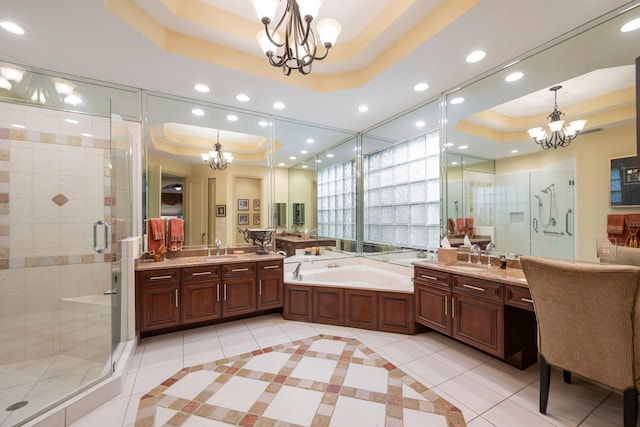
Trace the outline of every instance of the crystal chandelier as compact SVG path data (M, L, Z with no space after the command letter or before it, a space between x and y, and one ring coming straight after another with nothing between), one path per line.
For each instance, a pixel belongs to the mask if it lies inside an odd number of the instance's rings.
M208 165L212 169L221 171L227 168L233 161L233 157L231 153L222 153L222 147L219 141L219 130L217 130L217 141L214 146L214 150L207 153L202 153L201 155L204 163Z
M341 30L341 25L334 19L324 19L319 21L316 27L319 37L319 41L311 27L311 23L317 14L323 0L287 0L286 9L273 29L269 29L269 24L273 22L280 0L251 0L258 16L265 28L258 33L257 38L262 49L269 59L269 63L273 66L282 68L284 74L289 76L293 70L297 70L304 75L309 74L314 60L321 60L327 57L328 51L334 44ZM325 49L323 54L318 55L318 44L322 44ZM284 42L280 42L280 33L284 33Z
M586 123L586 120L578 120L570 122L567 126L563 125L565 121L560 119L565 114L558 110L557 99L557 91L563 87L558 85L550 88L549 90L554 92L554 109L547 118L550 120L546 128L538 127L527 130L530 137L545 150L552 148L567 147L572 140L576 138Z

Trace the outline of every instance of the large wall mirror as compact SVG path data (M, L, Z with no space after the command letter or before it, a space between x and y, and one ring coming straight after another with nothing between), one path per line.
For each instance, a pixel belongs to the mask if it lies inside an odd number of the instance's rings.
M577 34L554 46L540 50L534 55L513 62L497 72L448 94L446 100L447 190L444 214L455 222L457 218L473 218L475 224L492 235L497 251L596 261L596 238L606 236L607 214L637 212L631 208L611 208L609 200L609 163L611 158L636 155L635 76L635 59L639 54L640 36L638 32L620 32L622 25L640 15L640 7L604 17L599 25ZM528 134L527 129L545 126L553 109L555 93L559 110L565 113L567 122L579 119L587 120L584 130L568 147L544 150ZM495 170L478 170L472 165L484 162ZM554 93L550 88L559 85L563 88Z
M146 93L144 101L146 109L145 144L146 169L144 190L145 218L178 217L185 219L185 248L200 248L214 245L217 239L224 246L237 246L247 244L237 228L275 228L280 235L302 231L311 240L317 238L317 190L316 167L319 153L323 153L353 136L350 132L278 119L243 110L234 109L155 93ZM216 143L222 145L222 152L232 154L233 162L225 170L214 170L202 161L202 154L213 150ZM325 162L330 163L332 157L326 157Z

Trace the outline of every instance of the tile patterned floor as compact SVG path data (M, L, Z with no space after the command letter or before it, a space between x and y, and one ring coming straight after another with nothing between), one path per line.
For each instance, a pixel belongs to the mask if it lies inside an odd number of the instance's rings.
M344 426L351 425L384 426L421 425L439 427L462 427L466 425L459 410L397 367L355 339L321 335L286 344L273 346L217 361L184 368L141 397L135 427L162 425L191 426L213 424L213 421L246 427L261 426L293 427L298 426Z
M622 399L619 394L577 378L572 385L563 384L561 373L553 371L552 376L548 415L538 413L538 365L520 371L454 340L433 332L410 336L318 324L287 321L276 314L148 338L140 341L122 393L73 424L72 427L131 427L135 425L142 397L182 369L232 357L258 349L272 347L322 334L355 339L461 410L468 427L521 427L556 426L607 427L622 426ZM180 394L185 401L197 399L199 393L213 381L212 377L222 374L213 370L202 369L188 375L195 375L193 382L173 384L171 393ZM244 369L274 374L288 353L274 351L263 363L245 364ZM254 378L233 375L234 380L225 399L235 401L236 393L256 393ZM351 412L362 411L368 415L366 402L344 396L344 403L335 406L332 419ZM290 410L307 407L313 398L296 400L297 394L281 395L290 400L284 404ZM175 415L160 406L153 425L160 426ZM404 419L405 426L432 426L414 420L411 411ZM345 387L362 387L351 382L363 375L344 376ZM307 376L311 365L299 364L297 375ZM208 419L204 426L230 426L217 420ZM381 385L376 378L365 376L374 390ZM346 423L346 427L368 427L376 424ZM192 422L205 419L191 416ZM287 385L281 387L290 392Z

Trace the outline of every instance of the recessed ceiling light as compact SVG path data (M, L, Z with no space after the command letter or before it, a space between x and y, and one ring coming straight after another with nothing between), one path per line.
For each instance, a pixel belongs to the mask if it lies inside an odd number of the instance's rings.
M456 97L451 100L450 103L456 105L454 104L459 104L463 102L464 102L465 99L462 97Z
M196 115L197 116L203 116L205 114L203 110L197 108L192 110L192 114Z
M279 163L278 166L280 167L284 167L285 165L285 163Z
M457 161L453 161L452 163L451 161L451 165L458 165L458 162Z
M302 154L306 154L309 152L306 150L301 150L300 153Z
M306 142L309 144L310 144L314 143L314 139L310 138L308 138Z
M633 19L635 20L630 21L623 25L620 29L621 32L628 32L636 30L640 28L640 18Z
M302 165L303 170L304 169L308 168L308 166L306 165Z
M446 148L447 147L450 147L454 145L454 143L450 142L444 144Z
M316 163L320 163L323 161L320 159L316 159Z
M281 102L276 102L273 104L273 108L280 110L281 110L285 108L285 104Z
M259 126L263 127L267 127L269 124L269 122L265 120L262 120L258 122Z
M477 50L472 52L467 56L466 61L469 63L474 63L479 61L485 58L486 54L487 53L481 50Z
M421 92L427 90L429 87L428 83L422 82L417 84L413 87L414 91Z
M236 97L237 100L241 102L247 102L251 99L250 98L248 95L244 94L238 94Z
M464 150L468 149L468 146L466 145L462 145L458 147L460 150Z
M417 126L415 127L423 127L425 126L425 122L420 120L421 121L417 121L415 125Z
M360 112L364 112L368 111L368 106L366 105L361 105L358 107L358 111Z
M19 129L25 129L26 127L26 126L18 124L11 124L11 126Z
M234 115L228 115L227 118L228 121L238 121L238 116Z
M335 157L333 156L335 155L330 153L326 155L326 157L331 158Z
M289 159L292 160L296 160L296 157L294 156L290 156Z
M94 136L90 133L83 132L82 134L81 132L81 136L87 137L91 137Z
M64 120L66 121L65 122L72 124L78 124L79 122L79 121L74 119L68 118Z
M18 35L24 35L25 31L22 27L15 23L8 21L1 21L0 23L0 27L1 27L7 31Z
M210 92L210 88L207 85L203 84L199 83L201 84L196 84L194 87L195 90L201 93L208 93Z
M519 152L519 150L515 149L510 151L512 152L510 153L514 154Z
M513 82L521 79L524 75L522 72L515 72L510 74L505 77L505 81L509 82Z

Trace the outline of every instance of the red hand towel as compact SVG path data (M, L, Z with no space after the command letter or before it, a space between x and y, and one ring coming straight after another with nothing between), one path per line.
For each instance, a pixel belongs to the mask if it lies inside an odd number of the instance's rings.
M624 230L624 222L625 216L616 214L608 214L607 217L607 232L610 234L622 234Z
M466 218L456 218L456 224L458 231L459 234L464 234L466 230L465 219Z
M171 218L169 221L169 251L180 251L184 240L184 220L177 218Z
M147 220L148 253L153 254L164 245L164 235L165 237L164 228L164 219L160 218L152 218Z

